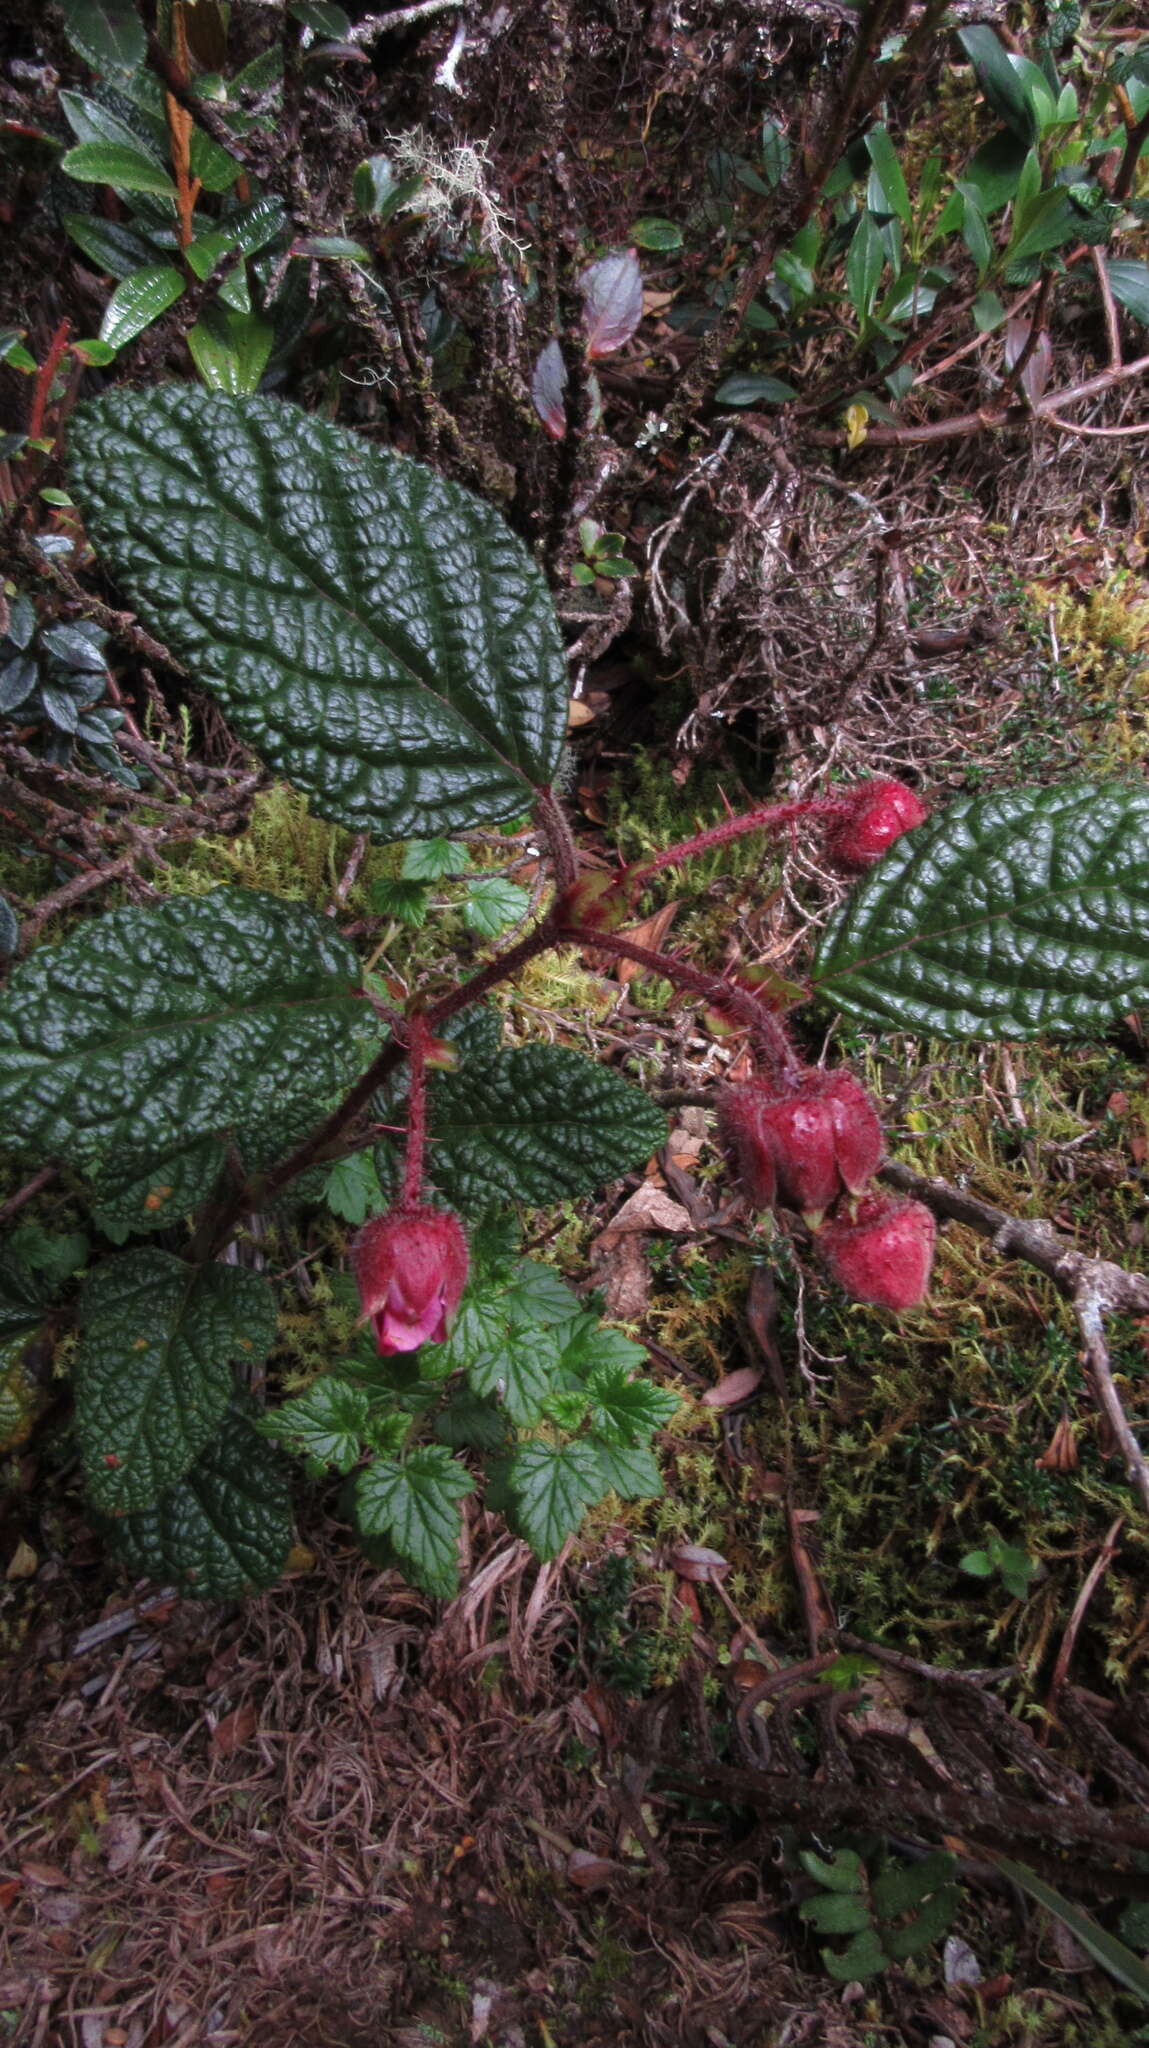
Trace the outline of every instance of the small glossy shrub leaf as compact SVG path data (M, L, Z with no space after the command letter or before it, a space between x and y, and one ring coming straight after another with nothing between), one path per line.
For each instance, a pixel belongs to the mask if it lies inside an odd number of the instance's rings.
M176 1583L199 1597L232 1598L273 1584L284 1569L292 1538L291 1505L283 1462L271 1446L263 1442L246 1415L232 1407L219 1432L184 1477L151 1507L109 1525L111 1541L129 1569L165 1584Z
M665 1119L639 1090L579 1053L564 1048L533 1044L501 1052L487 1063L467 1061L459 1074L436 1073L430 1090L431 1176L446 1196L471 1211L507 1199L540 1204L589 1193L645 1160L665 1139Z
M80 143L66 153L61 163L62 171L79 182L107 184L121 190L175 197L176 187L169 173L142 148L133 148L127 144L99 141Z
M187 335L188 346L202 381L209 390L235 394L255 392L271 355L275 332L270 323L253 313L238 312L216 305L209 305Z
M94 70L105 75L129 74L143 67L146 56L146 37L135 0L60 0L66 34L74 49Z
M850 898L823 936L813 984L828 1001L872 1025L952 1038L1027 1039L1044 1032L1095 1033L1122 1011L1149 999L1149 793L1133 786L1077 784L961 799L897 842Z
M201 899L174 898L153 908L117 910L86 924L57 946L40 950L13 973L0 1003L0 1116L9 1143L35 1155L59 1158L89 1173L141 1173L154 1160L163 1185L163 1162L203 1140L233 1134L243 1157L265 1164L264 1148L302 1123L315 1122L361 1072L381 1038L367 1005L355 997L360 971L354 954L324 918L262 893L227 887Z
M260 1275L236 1266L218 1264L195 1268L161 1250L135 1249L101 1262L85 1285L79 1302L82 1337L75 1373L77 1434L91 1500L100 1511L113 1515L147 1508L188 1470L218 1430L233 1391L232 1361L260 1362L275 1339L276 1305L270 1286Z
M165 312L185 291L184 281L179 271L172 265L153 264L133 273L118 284L106 307L101 324L99 339L116 350L133 340Z
M70 435L73 484L91 536L147 621L217 696L240 733L272 767L310 795L322 816L388 839L446 833L520 814L556 770L565 728L568 682L561 638L543 579L499 514L427 469L277 400L203 393L174 385L147 392L117 390L78 410Z
M378 1457L359 1475L355 1487L356 1516L364 1535L386 1535L399 1555L406 1573L427 1592L449 1598L457 1588L461 1518L457 1503L474 1489L472 1477L444 1445L423 1445L415 1449L401 1462L389 1457Z
M587 1508L602 1497L606 1484L596 1447L584 1440L563 1444L532 1441L518 1448L507 1463L507 1483L514 1503L516 1525L540 1560L556 1557L568 1536L578 1529Z

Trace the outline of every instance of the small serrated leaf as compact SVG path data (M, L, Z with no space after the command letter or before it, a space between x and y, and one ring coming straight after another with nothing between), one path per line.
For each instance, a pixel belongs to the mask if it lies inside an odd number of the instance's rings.
M363 1224L368 1215L382 1210L386 1205L372 1150L362 1150L332 1165L324 1186L323 1199L331 1212L356 1227Z
M529 1427L537 1422L554 1387L558 1358L558 1344L552 1332L535 1323L522 1328L512 1327L501 1332L496 1341L469 1361L466 1372L472 1390L481 1396L497 1397L516 1426Z
M814 972L815 989L835 1005L875 1026L951 1038L1028 1039L1045 1032L1095 1034L1119 1014L1149 1000L1149 794L1135 785L1071 784L961 799L896 843L850 897L823 937Z
M507 1481L515 1506L515 1521L537 1557L545 1561L557 1555L567 1538L579 1528L588 1507L601 1498L605 1488L602 1468L596 1448L585 1440L564 1444L533 1442L520 1446L508 1462Z
M463 873L471 864L466 845L442 838L434 838L426 841L413 841L406 847L401 868L401 880L409 882L434 883L446 875Z
M523 918L530 908L531 899L528 891L500 876L486 876L472 881L469 885L463 907L463 922L469 930L483 937L494 937Z
M431 1593L447 1598L456 1590L461 1519L457 1503L474 1489L471 1476L444 1445L422 1445L401 1462L383 1456L375 1458L358 1477L355 1488L356 1515L365 1535L385 1535L400 1555L412 1580Z
M277 1308L268 1282L248 1269L219 1263L195 1269L162 1250L137 1249L102 1261L85 1285L80 1300L81 1344L76 1363L76 1429L90 1497L105 1514L133 1513L149 1506L189 1469L216 1432L232 1395L232 1361L260 1362L274 1341Z
M303 1395L282 1404L274 1413L261 1418L257 1426L261 1432L287 1448L315 1459L345 1476L359 1460L368 1428L371 1403L366 1389L333 1376L323 1376Z
M592 1423L598 1436L624 1447L648 1441L654 1432L669 1423L680 1406L677 1396L643 1379L630 1377L626 1369L614 1364L603 1364L594 1369L586 1379L585 1390L589 1398Z

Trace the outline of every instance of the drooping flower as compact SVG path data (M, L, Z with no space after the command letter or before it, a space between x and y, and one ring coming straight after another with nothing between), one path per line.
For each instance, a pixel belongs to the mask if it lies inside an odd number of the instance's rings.
M833 864L849 873L861 872L873 866L897 839L926 820L929 812L914 791L895 778L866 781L844 795L850 808L832 824L826 835L826 854Z
M352 1267L364 1315L372 1323L380 1354L413 1352L423 1344L443 1342L465 1286L469 1262L465 1236L458 1218L451 1212L422 1204L398 1208L367 1222L351 1247Z
M932 1212L920 1203L877 1194L862 1199L853 1221L837 1220L826 1224L816 1241L832 1277L855 1299L899 1312L919 1305L927 1293L932 1265L936 1228Z
M879 1166L884 1150L881 1126L872 1099L851 1073L808 1070L797 1089L780 1096L758 1083L727 1090L719 1105L720 1129L735 1156L739 1178L749 1199L757 1207L771 1206L776 1199L805 1213L823 1213L840 1195L860 1192Z

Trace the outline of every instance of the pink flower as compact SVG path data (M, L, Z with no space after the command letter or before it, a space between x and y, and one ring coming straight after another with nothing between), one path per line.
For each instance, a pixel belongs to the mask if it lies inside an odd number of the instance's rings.
M770 1207L776 1199L807 1214L824 1212L842 1193L858 1193L878 1168L884 1151L882 1130L875 1107L861 1084L847 1071L808 1070L796 1092L775 1096L759 1084L726 1091L720 1103L720 1128L735 1155L738 1173L746 1194L756 1207Z
M861 783L843 799L851 808L829 828L826 839L826 854L835 865L849 872L861 872L874 865L898 837L925 821L929 813L914 791L896 779L880 779Z
M933 1215L923 1204L878 1194L867 1197L859 1204L854 1221L832 1221L819 1234L817 1243L832 1276L853 1298L899 1312L919 1305L927 1293L932 1265L936 1227Z
M380 1354L410 1353L425 1343L443 1343L468 1277L468 1251L462 1227L454 1213L424 1205L395 1209L366 1223L351 1247L352 1266L365 1318L372 1322Z

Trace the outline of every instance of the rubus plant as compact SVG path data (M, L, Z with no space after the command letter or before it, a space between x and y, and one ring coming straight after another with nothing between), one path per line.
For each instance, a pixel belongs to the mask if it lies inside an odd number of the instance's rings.
M651 1441L676 1402L640 1375L642 1352L546 1268L520 1257L507 1208L576 1198L648 1160L666 1125L640 1087L574 1050L545 1042L505 1046L490 995L551 946L588 946L661 975L743 1039L754 1075L722 1096L721 1119L751 1206L801 1210L831 1272L860 1299L903 1310L924 1296L934 1226L926 1211L878 1192L882 1139L876 1108L851 1074L809 1067L779 1013L795 991L653 950L629 929L651 877L749 834L810 830L861 879L829 925L810 969L810 993L876 1027L991 1038L1092 1030L1149 995L1149 797L1141 787L1079 785L961 799L927 818L916 794L888 780L749 810L625 869L582 870L560 797L568 696L563 644L544 580L498 513L434 472L278 401L173 386L108 394L78 409L70 429L71 485L87 534L111 576L271 770L307 794L317 813L370 838L419 841L407 882L457 869L459 835L528 817L550 873L525 930L470 971L382 987L330 917L238 885L109 912L22 960L0 1000L0 1111L13 1150L67 1170L101 1239L76 1301L75 1428L92 1506L134 1568L220 1595L271 1581L283 1567L292 1529L285 1469L268 1435L346 1480L346 1505L365 1544L438 1594L455 1584L460 1501L476 1483L543 1557L553 1555L598 1498L658 1491ZM364 1225L351 1254L367 1334L299 1396L260 1419L247 1382L277 1339L276 1289L243 1253L248 1219L320 1197L342 1165L341 1210ZM22 1340L65 1317L15 1249L0 1285Z

